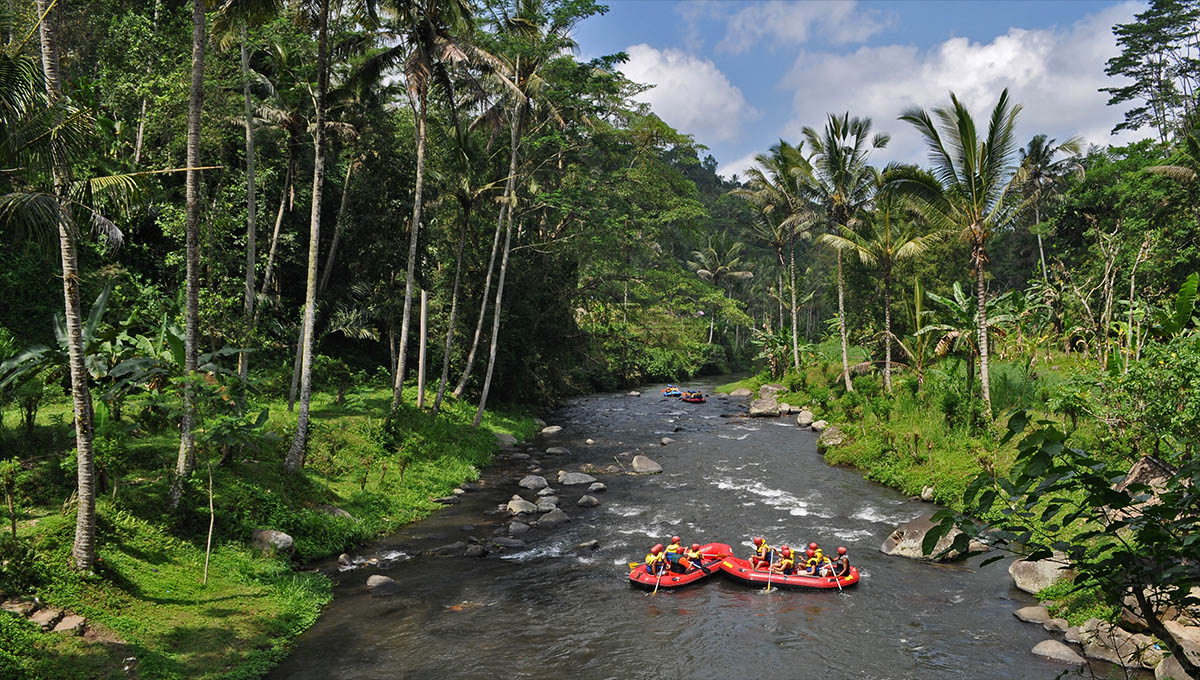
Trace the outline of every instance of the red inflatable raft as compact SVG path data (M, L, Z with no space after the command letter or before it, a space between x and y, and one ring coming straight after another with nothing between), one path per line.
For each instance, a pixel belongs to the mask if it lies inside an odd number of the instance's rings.
M826 576L768 574L766 570L753 569L748 560L735 557L730 557L720 562L720 570L733 579L749 584L764 587L769 583L773 587L820 589L839 589L839 579ZM860 578L858 570L851 565L850 573L840 579L840 587L845 588L858 584Z
M686 393L681 397L681 401L688 403L706 403L706 398L702 395L698 393L690 394Z
M731 555L733 551L729 545L720 543L709 543L701 546L704 570L695 569L685 573L665 572L661 577L648 573L644 565L640 565L629 572L629 580L631 585L647 589L654 590L656 586L660 589L667 589L680 588L700 581L717 572L723 559Z

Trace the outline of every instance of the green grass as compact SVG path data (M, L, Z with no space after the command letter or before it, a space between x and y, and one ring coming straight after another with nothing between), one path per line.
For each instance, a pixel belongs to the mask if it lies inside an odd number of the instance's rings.
M390 408L390 389L354 391L341 406L328 394L313 395L310 446L303 475L286 475L281 465L296 419L281 399L258 405L271 411L266 428L276 434L258 449L235 455L227 465L213 468L215 532L207 585L202 583L208 521L207 462L218 454L202 451L197 472L190 478L179 513L164 512L169 470L179 445L173 428L140 434L125 442L121 454L127 465L114 499L109 491L99 498L97 542L100 562L95 576L82 576L69 568L75 512L61 510L74 474L69 428L70 403L58 400L41 408L33 441L38 449L23 458L36 470L29 473L19 534L35 547L35 594L48 604L87 616L101 639L93 640L37 633L12 616L0 619L0 677L48 679L124 677L123 658L135 656L140 678L258 678L285 654L293 638L312 624L331 595L329 580L321 575L297 572L288 558L258 555L247 544L255 528L284 530L296 539L295 561L302 562L339 553L393 531L439 508L430 500L479 475L495 450L494 432L508 432L527 440L537 431L532 414L522 410L488 412L480 429L471 428L472 404L451 400L437 419L408 405L395 418L402 443L399 452L381 448L377 434ZM338 518L320 509L323 504L348 511L355 519ZM16 441L11 411L0 443ZM138 420L138 402L125 408L130 420Z

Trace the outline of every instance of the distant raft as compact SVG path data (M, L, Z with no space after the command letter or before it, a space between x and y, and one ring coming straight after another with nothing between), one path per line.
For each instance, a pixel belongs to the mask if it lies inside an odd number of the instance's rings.
M682 393L678 386L672 385L667 385L662 391L663 397L680 397Z
M696 391L694 392L683 392L680 398L682 402L699 404L702 403L706 403L706 398L702 392Z
M851 566L848 574L839 579L831 576L815 576L804 574L783 575L753 568L748 560L731 556L721 561L720 570L729 577L746 584L765 587L769 583L773 587L828 590L855 586L860 580L860 575L856 567Z
M669 571L662 574L660 580L659 575L648 573L644 565L640 565L630 571L629 576L629 581L632 586L652 590L657 589L670 589L681 588L698 582L718 572L723 559L731 555L733 551L729 545L720 543L708 543L701 547L703 570L699 569L691 570L685 573L677 573Z

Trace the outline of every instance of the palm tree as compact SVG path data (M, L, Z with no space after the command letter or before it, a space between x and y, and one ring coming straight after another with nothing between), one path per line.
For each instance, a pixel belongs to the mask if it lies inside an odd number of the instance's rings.
M960 283L954 282L952 297L948 298L926 292L927 297L941 306L939 321L920 328L917 332L918 336L933 333L938 340L933 352L940 358L957 352L966 358L967 365L966 375L968 395L973 389L975 359L982 357L983 346L977 324L979 318L984 315L991 330L1003 323L1011 323L1013 319L1012 315L995 313L1008 294L985 301L991 314L981 315L976 308L979 300L965 294Z
M1015 121L1022 107L1011 104L1006 89L1001 94L990 116L986 136L979 139L975 122L970 113L952 92L951 106L934 109L933 114L941 124L936 124L927 112L917 107L907 109L899 118L912 124L925 139L936 181L927 181L915 176L898 180L897 187L911 194L914 207L935 230L957 230L972 246L971 264L976 281L980 380L986 415L991 418L987 305L987 290L985 274L988 241L994 230L1009 223L1020 207L1010 200L1009 191L1016 179L1013 166Z
M314 129L314 169L312 190L305 307L302 325L302 349L299 410L296 433L285 459L284 467L288 472L296 473L302 464L307 441L312 383L313 350L316 307L321 208L325 169L326 104L328 92L330 66L328 28L330 16L330 0L317 0L316 19L318 36L317 83Z
M806 162L801 153L802 144L793 146L781 140L768 153L756 156L757 167L750 168L747 172L748 189L738 189L731 192L748 200L760 209L760 217L755 221L753 229L775 251L781 271L787 269L791 301L791 326L793 365L798 372L800 368L800 350L798 340L798 329L795 254L795 241L797 237L809 237L807 227L812 212L800 182L801 175L793 170ZM785 264L783 253L785 245L788 251L789 261Z
M840 116L830 114L821 134L811 127L804 127L803 132L813 155L793 170L800 179L810 203L826 217L828 232L835 232L841 227L848 227L851 220L872 201L877 182L877 172L868 162L871 150L885 147L891 138L882 132L871 137L871 118L851 118L848 112ZM847 391L853 391L848 360L848 335L845 320L843 262L840 248L837 255L838 314L844 381Z
M725 231L715 235L710 235L707 246L703 250L691 251L692 259L686 264L702 279L710 282L727 296L726 282L749 279L753 277L753 272L741 268L745 265L742 255L746 243L731 240ZM710 319L708 343L712 344L715 322L715 312Z
M1034 211L1034 225L1040 225L1042 208L1047 199L1062 188L1064 181L1068 176L1082 174L1083 168L1078 159L1083 143L1080 137L1073 137L1056 146L1055 139L1047 139L1046 135L1035 135L1026 147L1020 150L1021 183L1027 194ZM1048 283L1048 273L1044 252L1042 233L1039 228L1036 234L1043 281ZM1055 156L1060 153L1068 153L1068 157L1055 160Z
M839 251L855 254L864 265L876 268L880 273L883 285L885 357L884 366L884 384L888 393L892 394L891 368L892 358L891 305L891 286L894 267L899 262L917 257L942 236L938 233L923 234L914 220L908 219L903 205L894 192L880 192L875 209L861 221L865 227L861 233L846 226L839 226L838 233L823 234L818 241ZM881 179L881 183L901 173L921 173L919 169L894 167L887 169Z

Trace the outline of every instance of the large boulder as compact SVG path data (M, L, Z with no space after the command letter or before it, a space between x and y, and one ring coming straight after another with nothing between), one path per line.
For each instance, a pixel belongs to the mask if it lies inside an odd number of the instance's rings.
M537 512L537 505L521 498L515 498L507 503L506 509L511 515L527 514L532 514Z
M523 540L504 537L494 537L489 540L494 545L504 548L517 549L525 547L528 544Z
M797 416L796 420L798 427L810 427L815 419L815 414L811 411L807 409L802 409Z
M545 478L540 476L531 474L524 477L518 484L520 487L531 490L539 490L547 487L548 484Z
M932 514L926 514L900 526L890 534L880 547L881 552L890 555L925 561L946 561L959 558L963 555L955 550L939 557L940 553L950 547L957 536L962 532L955 528L942 537L928 556L923 553L922 546L926 534L938 525L931 520ZM985 545L973 541L969 549L973 552L987 550Z
M382 594L395 591L399 588L398 584L391 578L383 575L375 574L368 577L366 584L367 589L377 594Z
M1151 604L1159 620L1165 622L1178 620L1183 626L1200 626L1200 606L1180 608L1171 602L1168 593L1155 588L1145 588L1143 592L1145 597ZM1131 629L1143 632L1149 629L1143 617L1135 595L1130 588L1122 599L1121 620L1122 624ZM1193 587L1189 593L1190 597L1200 598L1200 587Z
M822 431L817 440L817 447L819 451L824 451L830 448L839 446L843 444L845 440L845 436L841 430L835 426L830 426Z
M1125 477L1113 487L1115 491L1126 492L1131 485L1145 485L1149 490L1140 494L1145 500L1113 513L1114 519L1124 519L1141 514L1143 508L1155 505L1161 502L1159 495L1166 489L1171 478L1176 474L1176 470L1171 466L1153 456L1144 456L1133 465Z
M1164 625L1168 632L1182 647L1186 655L1193 664L1200 664L1200 627L1183 625L1178 621L1167 621Z
M730 396L735 397L750 397L753 393L750 389L746 388L739 388L730 392Z
M1178 660L1173 657L1167 657L1155 668L1154 680L1200 680L1200 678L1194 678L1186 673L1183 669Z
M577 472L568 472L560 471L558 477L559 483L568 486L586 484L590 484L598 481L593 477L585 473Z
M1079 635L1085 656L1130 668L1141 668L1152 669L1163 660L1163 652L1157 647L1154 639L1145 635L1130 633L1110 623L1096 619L1090 619L1080 627Z
M550 436L555 435L561 432L563 428L557 425L545 426L547 427L542 428L541 433L544 436Z
M519 535L527 533L530 529L529 525L518 521L511 521L508 526L508 533L511 535Z
M604 492L608 489L605 484L601 482L595 482L588 486L587 492L592 493Z
M555 526L570 521L570 517L560 509L556 508L541 517L538 522L538 526Z
M829 426L827 420L817 420L812 423L810 427L813 432L821 433Z
M512 434L503 432L495 432L495 437L498 447L504 448L513 446L517 443L517 439Z
M662 472L662 467L655 461L643 455L639 454L632 459L632 469L634 473L641 474L656 474Z
M760 398L773 397L778 394L786 391L786 388L780 384L764 384L759 387L758 394Z
M1036 561L1014 560L1010 565L1008 571L1018 589L1034 594L1053 584L1060 579L1073 577L1074 573L1069 567L1069 561L1065 553L1055 552L1051 557Z
M61 619L53 628L53 632L60 633L65 633L71 635L77 635L82 633L86 624L86 619L76 614L68 614Z
M1030 623L1040 624L1052 619L1049 613L1045 606L1028 606L1015 611L1014 614L1019 620Z
M265 553L279 553L290 554L294 548L294 538L281 531L266 529L259 529L252 532L251 543L252 547Z
M577 502L578 507L594 507L600 504L599 500L593 496L589 495L583 495Z
M558 507L559 498L556 496L539 497L536 508L539 513L547 513L552 511Z
M636 397L640 397L641 393L638 391L634 390L627 393L627 396Z
M1052 660L1075 666L1079 666L1085 664L1085 659L1064 643L1054 640L1046 640L1039 643L1033 647L1032 652L1035 655Z
M547 486L537 492L537 496L541 497L544 496L552 496L556 494L556 490L551 487Z
M756 398L750 403L748 412L750 417L775 417L779 416L779 406L777 400L772 396Z

